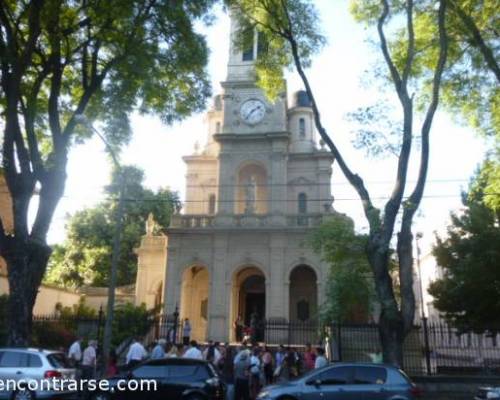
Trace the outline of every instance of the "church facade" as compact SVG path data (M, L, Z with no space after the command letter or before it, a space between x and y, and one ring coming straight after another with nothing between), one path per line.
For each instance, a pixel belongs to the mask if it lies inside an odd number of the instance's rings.
M165 235L154 235L152 220L138 250L138 270L136 286L136 303L145 303L150 307L163 303L164 314L171 315L177 307L182 319L189 318L193 327L192 338L201 341L209 339L223 341L234 340L233 322L240 316L247 325L255 315L261 320L290 321L313 321L324 298L324 284L329 268L307 243L311 230L332 212L331 178L333 158L329 152L318 146L310 103L305 92L297 92L289 105L285 92L272 104L255 84L254 62L259 48L256 34L253 47L242 51L231 42L226 80L222 84L222 94L215 96L212 107L207 113L208 135L205 146L184 158L187 168L185 205L182 214L174 215ZM233 19L231 30L232 37L236 34L236 24Z

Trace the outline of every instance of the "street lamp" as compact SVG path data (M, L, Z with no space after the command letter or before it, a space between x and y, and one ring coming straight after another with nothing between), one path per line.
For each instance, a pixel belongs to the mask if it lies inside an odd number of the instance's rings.
M420 260L421 256L421 251L419 243L419 240L423 237L423 233L419 232L416 235L416 241L417 261L417 265L419 282L420 302L421 310L421 314L422 318L426 318L426 315L424 307L424 297L423 284L422 277Z
M80 114L75 117L76 122L85 125L95 133L101 139L111 156L114 165L119 175L119 195L118 206L116 216L116 222L113 240L111 267L108 290L108 296L106 317L105 322L103 346L104 365L106 365L108 360L111 346L112 330L112 324L114 316L115 295L115 291L117 279L117 268L120 255L120 247L123 219L124 198L125 190L125 178L123 170L113 149L104 137L91 123L84 114Z

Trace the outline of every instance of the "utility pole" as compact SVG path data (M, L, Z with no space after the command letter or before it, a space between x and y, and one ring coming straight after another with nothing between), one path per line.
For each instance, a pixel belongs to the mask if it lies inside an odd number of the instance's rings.
M111 268L108 287L108 297L103 342L103 348L104 366L106 366L108 361L111 348L112 330L112 324L114 316L115 295L116 287L118 262L120 257L122 228L123 224L123 218L124 200L126 188L126 180L124 172L114 150L104 137L90 122L85 115L81 114L76 117L77 122L85 125L95 133L101 140L104 144L112 159L114 165L118 174L119 184L119 195L116 215L114 236L113 241Z

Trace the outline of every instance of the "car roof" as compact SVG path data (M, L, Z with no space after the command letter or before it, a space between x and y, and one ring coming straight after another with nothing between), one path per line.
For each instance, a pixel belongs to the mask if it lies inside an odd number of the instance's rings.
M148 360L141 364L142 365L205 365L209 363L205 360L203 360L188 358L164 358L162 359Z
M396 370L400 370L400 368L396 366L389 364L380 363L360 362L335 362L328 364L328 367L337 366L357 367L361 366L362 367L380 367L392 369Z
M0 348L0 352L5 351L17 351L30 353L34 353L46 355L58 353L62 353L64 352L54 350L50 350L38 348L26 347L3 347L5 348Z

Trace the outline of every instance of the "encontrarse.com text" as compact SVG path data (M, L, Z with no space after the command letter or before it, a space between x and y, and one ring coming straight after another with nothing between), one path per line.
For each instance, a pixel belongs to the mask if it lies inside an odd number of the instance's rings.
M141 380L117 380L115 385L110 385L108 381L104 380L86 379L65 379L53 377L55 378L42 379L38 380L24 379L15 380L13 379L0 380L0 392L5 391L17 391L21 390L40 391L82 391L86 390L91 391L155 391L157 390L157 384L156 380L151 380L147 379Z

